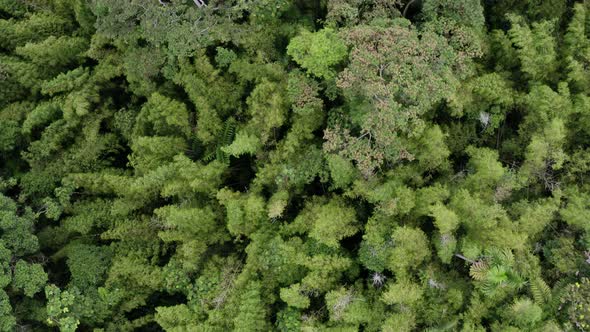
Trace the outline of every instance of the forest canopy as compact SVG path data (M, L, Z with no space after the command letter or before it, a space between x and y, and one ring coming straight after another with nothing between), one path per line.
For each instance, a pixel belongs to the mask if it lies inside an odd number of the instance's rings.
M533 0L0 0L0 331L386 331L539 331L590 331L590 1Z

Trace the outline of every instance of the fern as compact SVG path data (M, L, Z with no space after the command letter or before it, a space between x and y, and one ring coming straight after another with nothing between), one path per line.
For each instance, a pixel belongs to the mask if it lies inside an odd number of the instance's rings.
M215 150L205 155L202 161L209 162L215 159L225 164L229 164L229 154L223 151L223 147L230 145L233 141L237 124L237 122L234 118L230 118L225 121L223 129L221 133L218 137L216 146Z
M237 121L233 118L229 118L229 119L225 121L223 134L221 138L220 146L225 146L231 144L233 140L235 134L235 130L237 125Z
M511 266L514 264L514 256L511 250L501 249L495 248L491 248L486 251L486 256L488 256L492 264L492 265L496 265Z
M227 154L236 157L245 154L254 154L257 150L261 148L261 141L259 137L248 133L243 131L239 131L236 135L234 142L228 146L222 147L222 151Z
M229 164L229 155L221 149L223 147L231 144L233 140L235 135L235 131L237 123L233 118L229 118L224 124L224 130L216 151L217 159L225 164Z
M473 263L470 269L470 275L474 280L482 282L479 285L481 292L489 297L493 297L503 290L509 291L522 288L527 283L512 267L514 263L514 256L510 250L504 250L492 248L487 250L485 258Z
M567 286L570 282L566 279L559 279L554 283L550 293L551 295L548 302L547 301L546 307L550 310L557 311L563 304L562 300L567 290Z
M209 162L213 161L216 157L216 150L205 155L202 159L205 162Z
M541 277L531 280L530 285L530 289L534 299L535 303L540 304L544 304L551 301L551 290Z

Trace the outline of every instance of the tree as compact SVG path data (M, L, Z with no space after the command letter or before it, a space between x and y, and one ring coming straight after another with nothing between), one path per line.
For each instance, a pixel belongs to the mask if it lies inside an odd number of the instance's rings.
M247 194L235 193L228 189L222 189L217 194L217 199L226 207L227 215L227 227L230 233L234 235L242 234L247 235L254 233L262 224L266 219L265 203L262 197L253 193Z
M585 74L585 66L588 62L588 47L590 47L589 41L586 35L587 7L586 5L579 3L573 5L573 16L568 26L567 31L564 36L564 44L563 53L566 57L565 61L565 65L567 69L567 80L571 87L577 91L587 92L590 84Z
M234 327L236 331L262 331L266 330L266 315L260 293L260 285L256 283L252 282L244 289L244 293L240 297L240 302L238 314L234 319Z
M386 160L393 162L413 159L413 155L407 148L404 139L408 137L419 136L425 127L421 116L427 112L437 103L451 96L460 81L454 72L459 60L444 38L432 32L419 32L406 20L397 20L394 25L388 27L370 26L359 26L346 31L345 40L352 47L349 66L338 76L338 85L351 102L349 123L339 121L325 131L324 151L336 152L348 159L356 162L363 175L368 176Z
M352 325L358 326L369 321L372 315L371 310L366 298L356 292L355 289L348 289L343 288L326 293L326 303L330 316L330 320L334 322L343 322Z
M44 287L48 280L47 273L45 272L40 264L31 264L24 262L26 261L19 260L14 267L13 286L18 289L22 290L26 296L31 297L44 288Z
M334 67L344 61L347 56L347 47L337 34L336 32L329 28L325 28L316 32L302 31L299 36L292 38L287 48L287 54L291 56L302 68L306 69L308 73L324 79L334 79L336 73Z
M0 290L0 330L8 332L9 331L13 331L16 325L16 320L12 314L12 309L10 305L9 298L4 290Z
M474 262L470 268L470 274L473 279L479 281L478 285L483 294L492 298L498 296L501 298L506 296L506 293L515 291L523 286L525 282L519 273L514 268L515 261L512 252L507 250L489 249L486 253L486 259ZM513 309L516 311L523 309L518 305ZM521 304L526 307L526 302ZM532 320L539 320L537 318ZM526 323L526 319L523 321Z
M427 258L430 254L427 237L421 230L404 226L394 230L392 235L393 247L390 252L387 264L388 268L400 276L404 276L408 274L410 270L417 269Z
M35 216L30 208L26 209L21 216L17 215L18 209L17 203L0 193L0 228L2 231L2 238L4 245L16 255L21 256L34 253L39 249L39 245L37 237L32 232L32 228L35 221Z
M515 16L508 16L512 26L508 33L510 39L516 49L516 53L521 63L521 69L526 76L535 82L551 81L554 77L557 66L556 55L556 42L552 36L555 22L553 21L534 22L530 28L521 17Z
M0 20L0 25L6 33L0 38L0 46L4 49L13 50L18 46L22 46L29 42L39 42L51 36L60 36L72 30L72 22L64 18L46 11L39 11L21 20L10 19L6 20L4 19Z
M47 310L47 323L51 326L58 326L61 332L72 332L76 330L80 322L76 317L74 313L70 312L71 305L74 305L75 299L75 295L67 291L61 291L54 285L48 285L45 289L45 294L48 299Z
M319 207L312 207L311 216L305 216L311 219L312 225L308 235L319 242L331 247L338 247L338 242L344 238L354 235L357 231L355 213L353 209L346 206L344 202L337 200L332 200L326 204Z
M168 98L157 93L154 93L147 102L143 105L142 110L137 117L134 131L136 135L159 135L163 136L179 134L187 138L190 134L191 130L188 124L188 112L184 104Z
M208 246L226 240L227 236L226 232L218 227L218 214L208 208L201 209L197 208L182 208L178 206L170 205L158 209L154 211L154 217L158 218L161 224L161 230L157 235L165 242L173 242L178 244L176 254L186 260L195 259L204 254Z
M383 294L382 300L386 303L390 305L400 305L402 308L407 307L417 307L421 300L423 295L422 294L423 292L420 286L413 283L407 280L403 280L389 285L387 289Z
M542 309L538 305L534 304L531 300L527 298L523 298L515 301L511 307L511 311L509 315L511 319L518 327L523 328L530 328L534 326L542 319Z
M563 296L560 301L567 306L567 313L569 321L578 329L583 330L589 326L589 318L588 314L589 310L588 297L586 296L588 292L590 281L586 278L582 278L580 281L567 285Z
M457 241L454 234L460 223L459 219L455 212L449 209L445 206L439 203L432 206L431 216L434 218L434 222L440 234L438 240L435 244L438 250L437 252L439 257L443 262L449 264L455 252Z
M103 282L106 272L110 264L111 251L108 247L79 244L72 244L66 248L67 256L67 265L71 275L70 286L75 287L83 292L88 292Z
M16 48L15 53L29 60L37 67L39 72L42 77L50 78L57 72L59 72L78 60L80 55L88 46L86 39L77 37L62 36L58 38L50 35L48 38L39 43L28 43L23 46Z

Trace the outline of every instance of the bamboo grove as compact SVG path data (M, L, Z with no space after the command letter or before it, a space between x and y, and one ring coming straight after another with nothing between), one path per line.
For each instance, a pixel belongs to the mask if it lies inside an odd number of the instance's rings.
M590 331L590 2L566 0L0 0L0 331L386 331Z

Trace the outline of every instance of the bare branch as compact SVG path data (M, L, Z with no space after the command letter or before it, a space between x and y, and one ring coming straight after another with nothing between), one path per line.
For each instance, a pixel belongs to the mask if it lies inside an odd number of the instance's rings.
M473 264L476 262L460 254L455 254L454 256L458 257L459 258L472 264Z

